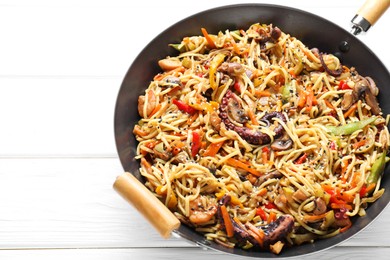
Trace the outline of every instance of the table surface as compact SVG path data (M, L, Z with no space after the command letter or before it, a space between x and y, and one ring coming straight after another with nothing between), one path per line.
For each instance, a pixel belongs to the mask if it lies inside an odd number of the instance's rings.
M0 0L0 133L0 259L184 259L239 259L237 257L210 250L205 250L180 238L162 239L137 212L116 194L112 187L115 178L123 171L116 153L113 130L113 120L116 97L124 75L137 54L160 32L176 22L194 13L210 8L240 2L231 0L163 1L119 1L115 0L81 1L74 0L62 1L8 1ZM384 260L390 253L390 209L386 208L374 223L351 239L333 248L315 255L319 259L341 258L364 259L373 256ZM354 1L329 0L325 1L298 0L294 1L280 0L272 3L296 7L319 15L349 30L350 21L364 0ZM358 36L390 69L390 57L386 32L390 23L389 11L366 35ZM311 255L301 259L311 259Z

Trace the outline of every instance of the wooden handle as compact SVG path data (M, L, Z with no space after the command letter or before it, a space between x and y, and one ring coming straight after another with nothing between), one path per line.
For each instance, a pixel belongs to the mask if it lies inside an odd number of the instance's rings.
M153 226L160 234L162 237L166 238L170 237L172 231L180 227L180 222L168 208L156 197L135 177L129 172L126 172L119 176L118 176L113 186L114 188L124 199L135 207Z
M367 0L363 5L358 11L357 14L365 18L371 25L371 26L375 24L378 19L382 16L389 7L390 5L390 0Z

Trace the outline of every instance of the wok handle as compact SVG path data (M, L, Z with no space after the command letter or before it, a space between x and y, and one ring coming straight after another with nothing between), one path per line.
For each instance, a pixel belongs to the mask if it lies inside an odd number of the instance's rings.
M170 210L156 197L134 176L130 172L126 172L118 176L113 186L116 191L128 202L134 206L152 225L160 234L163 238L169 238L172 231L179 228L180 222Z
M352 19L353 33L354 34L356 35L363 31L366 32L370 27L374 25L377 21L385 12L389 7L390 5L390 0L367 0L363 5L358 11L354 18Z

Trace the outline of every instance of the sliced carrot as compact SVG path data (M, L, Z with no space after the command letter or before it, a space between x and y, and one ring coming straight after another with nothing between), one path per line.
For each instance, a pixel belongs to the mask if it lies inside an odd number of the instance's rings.
M263 164L269 163L268 162L268 160L270 151L268 147L266 146L262 148L262 152L261 157L262 155L262 160Z
M238 54L238 55L242 54L242 53L238 46L237 45L237 44L233 38L232 37L230 41L233 47L234 52Z
M325 212L325 213L318 215L306 215L303 217L305 221L310 222L314 222L322 219L325 218L328 212Z
M327 100L325 99L324 101L327 107L328 107L334 110L335 109L333 105Z
M269 214L267 221L268 224L275 221L276 219L276 214L272 209L271 212Z
M352 222L350 220L348 224L348 225L340 229L341 234L342 233L346 231L352 226Z
M342 161L341 177L341 179L343 182L344 183L346 182L346 178L345 174L347 170L349 164L349 160L346 159Z
M300 89L302 90L298 90L298 106L299 108L303 108L305 106L307 97L307 93L304 90Z
M270 91L266 90L256 90L254 95L258 98L263 97L270 97L272 95Z
M353 148L356 149L360 147L365 145L367 141L366 139L363 139L353 144Z
M212 143L208 146L206 150L203 154L203 156L207 156L214 157L218 152L223 145L224 143L224 141L219 142L213 143Z
M200 113L194 113L189 119L188 117L187 124L190 125L191 124L198 118L199 114Z
M151 165L145 158L141 158L141 166L148 174L152 174L152 170Z
M133 133L142 137L148 135L148 133L146 131L142 130L140 126L138 125L136 125L133 130Z
M152 111L149 116L149 118L150 118L161 109L162 105L159 103Z
M345 208L348 210L352 210L352 206L348 204L344 203L331 203L330 205L332 209L336 209Z
M263 243L265 235L263 230L256 227L252 224L249 222L248 222L245 224L247 228L248 227L247 231L253 236L260 245L261 246L263 246Z
M357 104L356 102L354 105L353 105L343 114L344 118L347 118L351 115L356 111L358 105Z
M227 206L224 205L220 206L221 212L224 222L225 229L228 237L233 237L234 233L234 230L232 222L226 207Z
M259 177L263 175L262 173L251 167L254 167L252 166L246 162L244 162L234 158L230 158L228 159L227 160L227 164L231 165L231 166L240 168L247 171L248 172L254 175Z
M249 181L252 185L255 184L258 178L252 174L248 174L246 177L247 181L248 179Z
M258 193L257 195L262 196L264 196L267 192L268 190L266 188L262 188Z
M248 115L250 119L252 124L255 125L259 125L259 122L258 122L254 113L250 108L248 111Z
M216 47L216 46L213 40L210 36L206 29L205 28L201 28L201 31L203 35L206 39L207 42L211 49L215 49Z

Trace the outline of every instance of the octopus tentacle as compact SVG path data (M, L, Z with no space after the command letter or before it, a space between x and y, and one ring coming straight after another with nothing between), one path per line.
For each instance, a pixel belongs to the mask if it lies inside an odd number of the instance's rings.
M232 130L236 132L245 140L249 143L257 145L267 144L271 142L271 137L267 134L263 133L259 131L255 131L249 128L241 126L236 125L231 122L228 116L228 105L229 99L233 98L233 92L229 90L222 99L219 111L219 115L222 121L227 129ZM278 118L284 122L286 122L285 116L280 112L275 112L268 113L263 116L262 121L265 121L269 126L271 119ZM274 139L276 139L282 136L284 131L283 126L279 124L274 130L275 134Z

